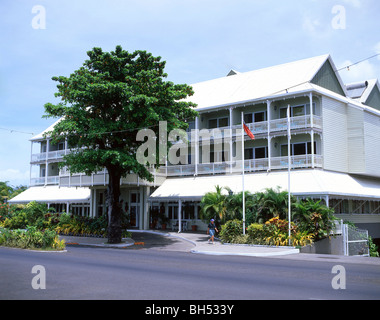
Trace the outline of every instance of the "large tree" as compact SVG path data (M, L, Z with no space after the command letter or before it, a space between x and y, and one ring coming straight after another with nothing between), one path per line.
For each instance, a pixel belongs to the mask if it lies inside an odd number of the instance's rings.
M73 173L83 172L89 175L105 168L108 170L109 180L107 189L109 226L108 231L108 242L117 243L121 241L121 219L122 213L120 201L120 179L132 172L144 179L151 181L153 177L144 164L139 163L136 158L136 152L141 143L136 141L136 136L139 129L148 128L154 131L158 137L159 121L167 121L168 131L175 129L187 129L188 121L194 119L197 114L193 108L195 104L183 100L194 93L192 88L185 84L175 84L164 79L168 76L164 72L165 62L149 53L139 50L131 53L117 46L115 51L105 52L99 47L87 52L89 59L84 62L82 66L68 77L63 76L51 78L58 83L58 92L54 95L62 100L58 104L46 103L44 117L59 117L60 120L48 134L54 143L67 139L69 145L76 147L76 151L64 156L61 167L65 166Z

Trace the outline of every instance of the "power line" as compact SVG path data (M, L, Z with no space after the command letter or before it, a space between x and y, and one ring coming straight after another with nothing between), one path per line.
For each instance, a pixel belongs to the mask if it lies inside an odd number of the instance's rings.
M25 134L34 135L34 133L21 131L13 129L3 128L0 127L0 130L8 131L8 132L12 133L16 132L14 133L20 133Z
M354 66L366 61L374 58L380 56L380 53L377 54L372 56L359 61L352 64L339 69L334 72L338 72L342 70L347 69L349 70L350 67Z
M91 134L98 135L115 134L119 133L132 132L138 130L152 128L159 126L157 125L153 125L142 128L136 128L116 131L104 132L95 132ZM349 65L346 66L336 70L334 71L337 72L347 69L348 71L350 67L357 65L366 61L374 58L380 56L380 53L378 53ZM285 91L287 94L289 89L291 89L299 86L305 84L310 83L310 81L305 81L300 83L269 94L268 96L274 95ZM3 128L0 127L0 131L1 130L9 131L11 133L15 132L25 134L34 135L34 133L26 132L13 129ZM79 135L80 136L86 136L89 134L83 133L72 133L65 135L66 137Z

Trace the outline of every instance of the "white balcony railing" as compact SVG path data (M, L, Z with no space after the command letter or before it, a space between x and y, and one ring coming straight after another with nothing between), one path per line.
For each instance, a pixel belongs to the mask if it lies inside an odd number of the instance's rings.
M268 130L275 133L276 132L287 131L288 127L287 118L282 118L269 121L265 121L252 123L246 123L247 127L256 135L263 134L267 134ZM291 130L308 129L312 128L317 129L322 129L322 118L313 114L313 122L310 115L306 115L302 116L290 117L290 126ZM218 128L222 135L226 132L228 136L229 129L232 129L232 136L237 136L237 130L241 129L241 124L234 125L230 128L230 126ZM191 135L192 134L188 133L188 139L191 140ZM267 127L269 123L269 128Z
M166 177L182 177L198 175L208 175L242 173L241 160L234 162L230 162L210 163L194 165L195 164L184 165L162 166L156 169L152 168L150 170L156 180L160 179L160 181ZM84 174L72 174L65 168L61 169L58 183L62 186L83 186L106 185L108 182L108 173L106 169L88 176ZM288 157L275 157L270 159L253 159L244 161L244 168L245 172L258 172L267 171L268 169L275 170L288 169ZM323 157L319 155L299 155L291 157L291 169L310 168L322 168L323 164ZM136 177L131 174L131 177L123 178L121 184L151 184ZM45 184L44 178L38 178L41 179L40 184Z
M31 178L30 183L31 186L51 185L58 185L60 181L59 176L49 176L47 177L41 177Z
M311 127L318 129L322 129L322 121L321 117L313 115L313 125L312 127L311 117L310 115L304 115L306 116L302 116L292 117L290 119L290 126L291 130L311 128ZM278 119L270 121L270 130L271 132L282 131L286 131L288 127L287 118L281 118L283 119Z
M194 165L186 165L164 166L157 169L156 174L162 175L170 177L177 176L210 175L220 174L237 173L242 172L241 161L234 162L230 162L210 163ZM288 169L288 157L274 157L270 159L266 158L262 159L253 159L244 161L244 168L245 172L254 172L267 171L268 169L275 170ZM322 168L323 164L323 157L319 155L299 155L291 157L291 169L308 168Z
M62 159L64 155L69 153L72 151L69 149L67 150L61 150L46 152L42 153L32 154L31 158L31 162L40 162L52 160L57 160Z

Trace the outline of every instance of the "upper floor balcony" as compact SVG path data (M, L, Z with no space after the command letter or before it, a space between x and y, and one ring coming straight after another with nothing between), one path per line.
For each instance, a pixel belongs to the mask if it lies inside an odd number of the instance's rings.
M120 183L124 185L139 185L158 186L168 177L179 177L226 174L238 174L242 172L242 161L226 162L182 165L168 166L164 166L157 168L151 168L150 170L154 177L154 181L150 182L141 179L135 174L131 174L126 177L122 178ZM106 169L93 174L89 176L84 174L72 174L65 168L60 171L59 181L55 182L61 186L75 187L94 186L106 186L108 183L108 173ZM271 170L283 170L288 169L288 157L273 157L275 158L253 159L244 161L244 171L247 173L259 172ZM320 155L296 155L291 157L291 169L312 168L323 168L323 157ZM44 180L41 178L42 185Z
M32 154L31 159L31 163L40 163L48 161L53 161L57 160L57 161L63 158L63 156L69 152L69 150L58 150L56 151L44 152L40 153Z
M227 161L225 162L208 163L169 166L163 166L158 168L155 173L161 175L168 177L175 177L201 175L231 174L236 173L242 173L242 161ZM288 169L288 156L280 157L244 160L244 171L248 173L272 170L283 170ZM320 155L309 155L297 155L291 156L291 161L290 165L292 169L311 168L323 168L323 157Z
M268 121L264 121L249 123L245 123L254 135L260 137L261 135L266 136L269 134L271 136L280 136L286 134L288 127L288 122L287 118L277 119ZM307 132L312 129L318 132L322 132L322 120L321 116L311 115L294 116L290 118L290 128L291 132ZM219 127L211 129L200 129L203 130L210 130L210 136L215 140L227 137L235 137L241 133L242 125L238 124L236 125ZM189 142L193 142L196 137L200 140L202 135L200 130L197 137L193 132L189 132L187 137ZM217 131L219 135L213 136L213 135ZM216 130L213 133L212 130Z

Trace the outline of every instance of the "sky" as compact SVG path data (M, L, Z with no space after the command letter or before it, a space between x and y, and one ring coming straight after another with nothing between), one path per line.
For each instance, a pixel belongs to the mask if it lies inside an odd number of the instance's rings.
M191 84L225 76L231 69L244 72L330 53L338 69L380 53L380 1L374 0L155 0L0 0L0 11L0 181L9 181L10 186L29 185L31 147L30 138L44 130L57 119L42 119L45 103L55 102L56 83L50 79L54 76L68 76L80 67L87 58L86 52L95 47L100 47L105 51L113 51L118 44L128 51L145 50L166 61L166 72L170 81ZM375 57L350 68L341 71L340 75L345 83L380 78L380 57Z

